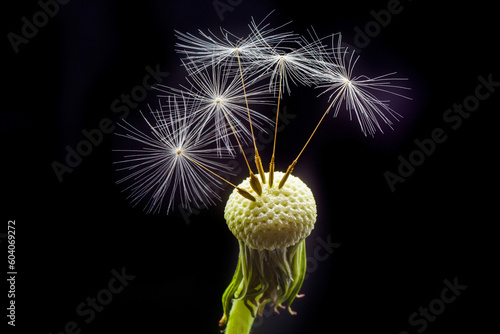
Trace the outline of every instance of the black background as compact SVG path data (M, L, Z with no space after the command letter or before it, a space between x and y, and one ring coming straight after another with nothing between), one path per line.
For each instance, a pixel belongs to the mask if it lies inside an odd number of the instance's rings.
M17 236L16 331L59 334L69 321L75 321L83 333L219 333L218 321L222 314L220 298L232 276L237 260L237 242L225 225L222 204L192 213L187 219L178 210L171 214L146 215L140 207L132 208L116 182L113 150L125 143L111 133L60 183L51 167L52 161L64 161L67 145L73 147L84 138L81 131L96 128L103 117L118 121L109 104L142 82L148 65L170 73L164 83L174 86L183 82L184 73L174 49L174 30L193 32L222 27L243 36L252 16L259 20L275 9L270 21L274 26L293 20L291 29L302 34L312 25L321 36L341 30L345 42L356 47L354 26L363 29L373 18L369 11L387 8L388 1L305 2L244 0L220 19L211 1L70 1L15 54L6 36L10 32L20 33L23 15L29 18L40 9L36 1L8 2L2 8L2 98L0 102L2 177L1 233L5 233L8 219L16 219ZM357 69L372 76L394 71L409 79L411 101L394 98L393 108L405 118L384 134L366 138L346 114L336 119L328 118L293 172L313 189L318 206L317 227L307 241L309 256L313 256L319 238L341 244L332 255L311 270L302 290L307 296L293 303L298 315L267 316L254 333L308 333L417 332L408 322L409 316L440 296L446 279L468 286L466 290L425 328L425 333L483 332L498 314L491 306L496 283L491 269L499 263L494 255L498 172L496 125L493 117L498 110L499 88L454 131L442 120L445 111L474 93L480 75L500 82L498 63L498 17L491 1L458 2L402 1L403 10L363 48L358 47L361 58ZM295 117L279 136L277 169L285 169L299 150L326 106L312 89L297 88L282 103ZM399 154L406 157L416 149L414 139L427 139L436 127L446 131L447 139L392 193L384 177L384 171L397 172ZM75 311L78 305L107 287L114 269L136 277L89 323ZM154 92L130 114L128 121L138 121L138 110L155 99ZM1 293L3 311L7 306L6 285ZM269 144L261 153L267 165L270 149ZM5 239L1 239L3 258L7 258ZM242 173L232 179L238 182L246 175ZM227 199L230 188L220 194Z

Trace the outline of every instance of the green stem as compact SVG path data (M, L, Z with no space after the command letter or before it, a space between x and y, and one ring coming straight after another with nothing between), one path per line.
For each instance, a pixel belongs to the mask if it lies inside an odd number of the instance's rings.
M250 311L245 304L243 300L233 300L232 306L229 317L226 329L226 334L249 334L254 320Z

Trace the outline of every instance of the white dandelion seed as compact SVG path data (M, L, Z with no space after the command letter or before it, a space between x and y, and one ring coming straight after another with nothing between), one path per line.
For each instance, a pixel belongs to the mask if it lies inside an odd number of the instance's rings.
M185 55L184 62L193 65L199 69L203 69L210 66L222 64L228 61L232 62L238 53L242 60L247 60L252 58L252 53L254 48L251 42L247 39L243 39L236 36L221 28L221 38L209 30L207 34L199 29L200 38L190 33L183 33L176 30L176 36L179 41L176 45L177 47L176 51Z
M194 63L199 70L214 65L219 65L225 63L237 65L236 59L243 63L245 68L253 66L255 60L262 56L268 48L272 48L297 39L297 35L291 32L277 32L289 23L272 29L266 21L272 12L257 24L252 17L250 26L251 33L247 36L243 38L237 36L220 27L220 37L211 31L205 32L198 30L199 36L196 36L190 33L183 33L176 30L175 32L179 42L176 43L176 51L181 54L185 55L184 62L188 64Z
M216 190L221 188L221 181L205 170L201 165L217 173L231 174L230 168L220 160L229 156L218 149L214 148L214 129L209 127L201 128L188 113L188 105L181 99L174 97L168 99L167 105L155 111L150 109L153 118L152 123L143 115L145 121L149 127L148 131L142 131L125 121L118 125L126 132L118 135L136 142L140 147L136 149L116 150L123 154L123 159L115 163L120 166L117 171L127 171L128 175L120 179L117 183L131 183L123 190L130 192L128 198L134 207L141 202L145 202L145 211L150 214L159 212L165 202L167 214L173 207L178 197L182 207L189 210L194 207L206 207L215 203L215 199L220 200Z
M299 34L289 31L280 31L285 27L289 25L291 21L276 27L271 27L270 23L265 22L272 13L272 12L264 18L261 22L257 23L252 16L249 26L250 30L250 34L247 39L255 49L253 53L255 56L260 57L259 54L267 52L271 49L278 50L283 52L292 50L291 45L295 44L300 38Z
M270 43L275 39L269 39L264 37L258 26L252 26L252 34L254 40L259 41L258 44L263 45L255 56L253 63L253 68L258 72L262 73L260 77L269 76L269 91L276 95L279 93L280 87L282 92L287 91L290 96L291 90L291 84L310 86L315 83L315 79L320 73L321 68L318 62L324 52L324 48L320 40L309 41L304 37L287 34L291 37L285 43L283 39L279 39L273 44Z
M313 59L307 50L308 46L287 52L278 51L277 49L268 49L265 53L261 53L259 58L254 62L254 66L259 68L261 72L261 76L269 76L269 91L277 96L281 87L282 94L286 90L290 96L291 90L291 84L310 86L315 82L313 78L318 75L317 68Z
M338 115L341 106L344 102L346 108L349 112L351 121L354 114L364 134L373 136L377 130L383 133L380 121L386 124L392 129L393 120L397 120L403 117L388 106L390 101L384 101L377 98L374 93L384 93L412 100L403 94L401 90L409 90L410 88L394 84L394 82L408 80L404 78L395 77L396 72L390 73L373 78L362 75L356 76L353 74L355 66L359 58L354 52L349 54L348 49L341 47L341 35L337 34L332 36L332 57L319 59L317 63L323 68L320 73L316 78L319 88L324 88L324 90L320 95L330 93L329 101L332 101L329 109L335 106L334 118ZM337 35L337 45L335 48L335 38Z
M264 132L264 124L271 124L270 119L251 107L248 111L246 105L269 104L265 99L267 89L263 86L252 85L246 87L246 95L243 90L243 82L237 69L229 64L220 64L201 69L193 63L185 65L189 75L187 80L191 87L180 86L182 89L173 88L159 85L159 90L165 93L184 97L190 107L193 119L201 124L201 128L214 125L215 131L215 139L218 147L235 154L231 140L232 132L241 142L246 143L253 137L249 127L249 120L248 113L250 113L253 126ZM159 95L160 98L166 95Z

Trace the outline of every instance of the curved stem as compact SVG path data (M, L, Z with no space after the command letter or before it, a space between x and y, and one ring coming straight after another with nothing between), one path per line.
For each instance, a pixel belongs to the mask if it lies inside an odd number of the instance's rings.
M254 321L254 319L249 309L245 304L243 300L233 300L232 306L229 317L225 333L228 334L249 334Z

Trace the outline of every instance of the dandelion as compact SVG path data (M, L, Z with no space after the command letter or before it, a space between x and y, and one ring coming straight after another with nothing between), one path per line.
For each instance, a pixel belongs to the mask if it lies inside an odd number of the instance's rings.
M220 160L228 158L228 154L222 154L220 150L213 147L214 139L214 130L200 127L188 113L188 107L183 100L174 97L169 99L165 110L160 105L160 110L154 112L150 109L153 120L151 121L143 115L144 120L148 126L148 131L142 131L125 121L118 125L126 132L117 134L134 142L140 146L136 149L116 150L123 154L123 159L115 163L120 166L119 171L126 171L128 175L120 179L118 183L131 183L123 190L130 192L129 198L134 206L145 200L145 210L149 213L159 212L164 201L168 202L167 213L173 208L176 196L180 199L180 205L189 210L194 207L206 207L215 203L213 199L220 199L216 189L221 189L221 181L216 177L205 170L200 165L206 166L212 170L222 174L231 174L230 168Z
M371 78L361 74L355 74L355 66L359 57L342 46L340 34L332 35L330 46L311 29L308 39L291 32L282 32L284 25L273 29L266 19L258 23L251 19L249 36L241 38L221 29L222 36L200 31L200 36L177 32L179 52L185 56L183 63L188 73L188 85L180 88L161 87L161 96L168 103L152 114L156 123L148 123L152 134L144 134L126 122L123 128L129 132L124 136L144 146L138 150L127 150L122 169L131 174L119 182L131 181L129 188L134 203L149 197L147 204L148 211L155 211L169 193L168 209L172 208L174 193L179 196L183 206L212 204L217 195L216 190L224 182L235 188L225 205L224 217L229 229L238 240L240 251L237 267L232 280L222 297L223 315L218 325L226 327L226 334L244 334L249 332L255 317L262 314L264 307L271 305L276 313L281 308L287 308L291 314L296 314L291 308L292 301L304 295L299 294L305 276L306 266L305 240L314 227L317 216L316 202L310 188L292 173L298 161L330 110L337 116L343 106L358 123L363 133L372 136L378 131L383 132L383 123L392 128L393 122L403 117L388 106L390 102L377 98L378 93L409 99L404 93L408 88L396 83L406 79L395 77L395 72ZM294 85L312 86L321 90L319 96L328 95L327 107L297 156L285 172L275 171L277 129L280 103L283 93L290 93ZM277 96L277 110L272 153L269 172L265 172L257 148L253 127L260 130L270 121L254 109L254 105L269 104L266 92ZM229 172L220 159L234 156L237 145L248 167L249 177L236 186L218 174ZM253 173L243 148L252 140L255 152L255 162L260 179Z

